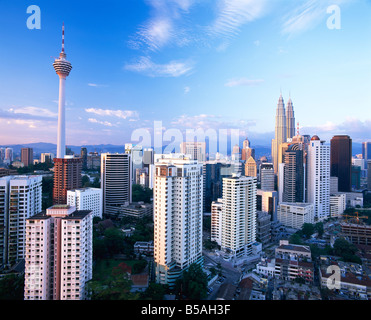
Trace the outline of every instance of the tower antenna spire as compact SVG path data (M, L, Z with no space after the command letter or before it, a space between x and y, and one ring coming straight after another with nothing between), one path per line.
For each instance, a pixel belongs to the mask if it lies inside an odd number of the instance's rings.
M63 21L62 30L62 51L64 54L64 23Z

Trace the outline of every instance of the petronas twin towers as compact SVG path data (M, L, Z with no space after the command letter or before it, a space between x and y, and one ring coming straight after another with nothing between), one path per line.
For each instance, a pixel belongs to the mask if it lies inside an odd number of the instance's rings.
M279 98L276 111L275 126L275 137L272 141L272 159L274 166L274 171L277 175L278 169L278 163L280 163L278 158L280 145L287 142L287 140L295 136L295 120L292 100L291 100L290 96L287 105L287 109L285 110L284 100L281 93Z

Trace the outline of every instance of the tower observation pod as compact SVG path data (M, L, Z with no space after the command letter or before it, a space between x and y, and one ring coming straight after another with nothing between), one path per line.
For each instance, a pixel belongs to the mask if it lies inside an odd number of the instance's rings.
M59 55L59 58L56 58L53 64L54 69L59 77L59 93L58 116L58 126L57 149L57 158L64 158L65 154L65 84L66 78L69 74L72 68L72 66L70 62L66 60L66 54L64 48L64 23L62 29L62 50Z

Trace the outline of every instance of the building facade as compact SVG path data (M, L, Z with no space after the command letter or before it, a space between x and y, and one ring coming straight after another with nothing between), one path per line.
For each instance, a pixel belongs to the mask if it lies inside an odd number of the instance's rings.
M0 244L1 264L10 266L24 258L25 254L26 223L26 219L42 210L42 176L19 176L9 176L0 178Z
M202 231L203 201L202 192L203 188L202 165L198 160L193 160L183 154L167 154L160 156L155 164L154 207L154 259L156 270L156 282L163 284L168 284L171 288L177 279L181 276L182 272L186 269L193 263L203 264L202 251Z
M92 279L92 217L90 211L80 211L71 206L65 205L56 205L27 219L26 227L27 235L26 243L24 300L87 300L88 294L86 283Z
M97 217L101 218L103 217L102 213L103 209L103 194L102 189L98 188L83 188L79 189L67 190L67 205L76 207L76 210L88 210L92 211L92 218Z

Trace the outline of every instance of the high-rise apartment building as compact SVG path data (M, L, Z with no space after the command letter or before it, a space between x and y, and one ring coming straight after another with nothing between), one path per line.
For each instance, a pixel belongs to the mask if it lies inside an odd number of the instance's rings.
M307 176L308 180L307 187L307 202L314 204L314 214L316 220L322 220L329 217L330 213L330 146L325 144L325 141L319 139L319 137L315 135L311 139L308 149L307 168Z
M32 176L8 176L0 178L0 259L1 265L12 265L25 257L25 241L26 233L25 229L26 223L26 219L42 210L42 176L30 175Z
M237 176L223 179L223 203L221 225L221 246L222 250L234 257L241 257L252 254L253 245L256 241L256 205L257 181L255 177Z
M103 191L103 214L116 216L119 212L120 206L128 202L132 203L132 192L131 188L132 184L132 167L131 154L127 153L101 153L101 187Z
M90 210L92 213L92 218L97 217L102 218L103 202L103 194L102 189L98 188L83 188L79 189L67 190L67 205L76 207L76 210Z
M32 164L33 164L33 149L31 148L21 148L21 162L25 165L23 166L28 166Z
M276 221L277 219L278 196L278 192L273 190L267 190L257 189L257 201L256 205L257 207L257 211L268 213L271 221Z
M24 300L87 300L88 294L86 283L92 279L92 216L90 211L78 211L75 207L67 205L56 205L27 219L26 228L25 280L24 293Z
M203 264L202 251L202 229L203 201L202 192L203 188L202 165L198 160L193 160L183 154L166 154L157 159L155 166L154 203L154 259L156 271L156 282L163 284L167 284L172 288L177 278L181 277L182 272L188 268L192 263Z
M224 199L220 198L215 201L212 202L211 207L211 241L215 241L219 245L221 245L221 224L223 204L223 200Z
M82 158L76 158L73 156L65 155L64 158L54 158L54 176L53 199L53 204L67 204L67 191L73 189L78 189L82 187L82 180L81 176L82 166Z
M338 186L339 192L350 192L352 189L351 173L352 167L352 140L349 136L345 135L335 135L331 140L331 154L330 158L331 164L330 175L338 177Z
M41 153L40 160L41 163L52 163L54 158L54 154L50 153Z

